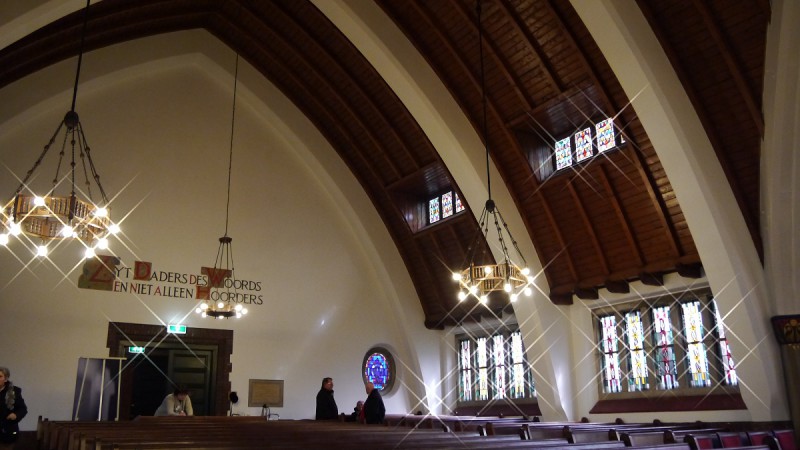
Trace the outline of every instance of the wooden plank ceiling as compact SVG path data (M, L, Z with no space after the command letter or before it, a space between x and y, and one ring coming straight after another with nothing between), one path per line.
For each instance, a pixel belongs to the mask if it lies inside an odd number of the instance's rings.
M657 155L624 92L589 33L567 0L484 0L483 12L488 142L492 158L520 212L545 271L552 302L571 305L573 297L596 299L600 288L624 293L633 279L657 285L671 271L692 278L701 274L701 261L678 202ZM480 210L484 203L468 204L468 212L425 228L423 202L447 189L459 190L425 133L391 89L353 44L308 0L104 0L91 6L86 46L95 49L146 36L194 28L205 29L230 46L287 95L319 129L345 161L368 194L392 236L414 282L429 328L438 328L508 311L508 302L494 298L487 307L458 302L448 267L461 266L477 227L472 209ZM768 1L637 0L685 87L709 135L758 248L761 253L758 210L760 142L764 127L761 108L767 23L771 14ZM473 0L376 0L432 67L482 136L481 90L476 7ZM0 51L0 87L77 53L82 19L80 11L36 31ZM554 172L553 139L565 137L610 116L626 141L620 147L570 169Z

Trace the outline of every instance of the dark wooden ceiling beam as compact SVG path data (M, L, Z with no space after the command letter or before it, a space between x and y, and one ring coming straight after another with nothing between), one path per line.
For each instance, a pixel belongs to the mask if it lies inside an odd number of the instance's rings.
M572 279L576 281L579 279L578 273L572 258L569 253L568 247L554 217L551 209L548 203L543 201L542 204L542 211L544 212L548 222L556 237L556 240L561 250L559 252L555 257L557 258L564 257ZM552 263L549 261L539 261L544 267ZM539 198L544 199L544 195L539 194Z
M525 41L530 51L536 57L537 63L541 68L543 74L547 79L548 83L558 92L564 92L565 88L562 82L557 76L557 72L549 61L549 59L545 57L545 53L538 41L523 22L516 10L511 4L509 0L500 0L499 5L504 9L506 14L513 24L516 32L525 37Z
M678 264L677 269L678 274L684 277L689 278L698 279L702 277L703 273L703 267L701 263L696 263L694 264Z
M746 71L742 64L739 63L734 56L734 52L728 38L724 34L721 30L717 22L713 13L705 2L692 2L691 4L695 7L706 26L708 32L711 36L724 60L730 76L733 80L746 106L752 120L762 137L764 133L764 123L759 104L753 91L748 84L743 75Z
M607 280L605 283L605 288L611 293L622 294L626 294L630 292L630 287L628 282L623 280Z
M496 62L496 65L499 69L523 105L525 110L531 109L534 102L530 96L519 87L524 85L517 76L509 69L510 65L508 61L490 38L488 33L484 33L482 45L485 45L490 51L489 53ZM467 11L467 7L460 1L454 0L451 3L460 14L465 22L472 24L477 39L478 33L478 26L476 16ZM485 10L482 15L485 17ZM483 27L485 32L485 24Z
M578 288L575 290L575 294L579 299L584 300L599 300L599 290L595 287L585 287L583 288Z
M646 285L653 286L664 286L663 274L655 272L644 272L639 274L639 278L642 283Z
M342 63L342 59L337 57L314 33L307 33L308 38L315 44L317 49L327 55L328 59L333 63L330 67L335 67L345 74L360 95L359 99L371 109L374 116L379 118L385 125L382 130L387 131L392 140L398 143L396 147L402 149L410 161L414 161L417 169L422 165L417 159L415 154L408 149L409 143L397 132L397 128L388 117L385 111L385 107L376 103L374 96L367 92L359 81L360 77L354 73L351 67ZM303 30L303 26L296 20L294 16L286 11L278 1L275 5L288 23L292 23L298 30ZM374 135L373 127L368 123L364 123L364 127L373 142L380 141ZM395 162L390 165L398 175L398 179L404 174ZM384 155L385 160L390 161L388 152L377 152ZM357 96L348 95L346 105ZM305 48L301 50L311 55L313 49ZM332 86L337 93L342 90ZM301 49L295 47L300 54ZM382 135L382 139L387 139Z
M620 199L619 195L615 189L611 184L604 164L599 164L597 171L598 177L608 196L608 200L617 217L620 228L623 232L633 255L636 259L636 266L642 266L644 262L643 252L632 231L632 227L629 219L620 204Z
M608 262L591 221L586 211L585 206L582 202L581 198L578 194L571 180L566 180L565 184L574 202L584 228L591 241L595 251L597 261L599 262L603 274L608 275L609 271Z

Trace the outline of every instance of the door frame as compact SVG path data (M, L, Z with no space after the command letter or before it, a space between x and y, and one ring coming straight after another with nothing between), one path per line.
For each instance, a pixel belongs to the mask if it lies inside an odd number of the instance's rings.
M213 415L223 416L227 414L229 403L229 396L231 389L230 374L232 370L231 357L233 346L233 330L229 330L198 328L187 328L186 333L177 337L166 332L166 326L117 322L109 322L107 340L107 346L110 357L127 357L122 349L128 346L134 346L138 342L146 342L157 343L168 342L172 344L201 345L217 345L216 375L212 381L214 385L214 404ZM132 378L126 382L126 373L124 369L120 392L120 404L129 404L132 396ZM120 408L120 420L128 420L128 409Z

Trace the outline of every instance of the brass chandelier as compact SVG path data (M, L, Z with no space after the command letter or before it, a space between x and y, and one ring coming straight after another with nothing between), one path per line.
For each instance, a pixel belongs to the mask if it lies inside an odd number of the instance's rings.
M117 223L112 222L108 214L108 199L102 185L79 117L75 109L90 1L88 0L85 11L72 98L72 105L39 156L20 183L11 199L3 205L0 239L0 245L7 246L12 238L26 239L37 256L46 257L49 252L48 244L54 241L77 240L85 246L84 258L95 257L95 251L108 249L108 237L121 231ZM52 185L46 192L35 193L33 188L29 183L56 141L63 128L64 134ZM76 168L82 169L85 189L76 188ZM64 183L72 187L69 193L57 194L57 188ZM92 197L93 183L100 195L100 202L96 203ZM66 159L69 165L62 170L62 164L66 165Z
M516 302L520 294L531 296L534 279L518 246L491 195L490 163L489 146L487 127L487 104L484 71L483 42L483 31L481 19L481 2L478 0L476 8L479 34L480 78L482 95L483 135L485 150L488 198L479 219L479 225L476 235L468 249L467 262L462 269L453 272L452 277L460 286L458 297L459 301L465 301L469 296L473 296L483 304L487 304L491 293L497 292L507 294L511 302ZM478 263L478 247L483 248L481 242L488 242L490 228L495 231L502 255L501 260L494 263ZM514 249L522 265L516 264L509 255L509 245ZM481 261L493 260L492 255L482 255Z
M202 267L200 272L207 276L207 289L208 298L203 300L194 311L202 317L210 317L219 319L233 317L240 318L249 312L241 303L237 303L238 296L237 285L234 270L232 239L228 234L233 147L237 86L238 82L239 56L237 52L235 66L231 128L227 190L225 229L224 235L218 239L219 246L213 267Z

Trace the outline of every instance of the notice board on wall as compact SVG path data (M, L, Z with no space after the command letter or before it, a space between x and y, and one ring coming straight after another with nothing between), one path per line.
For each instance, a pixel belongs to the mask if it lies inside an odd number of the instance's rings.
M249 384L248 407L262 407L265 405L269 407L283 407L284 380L249 379Z

